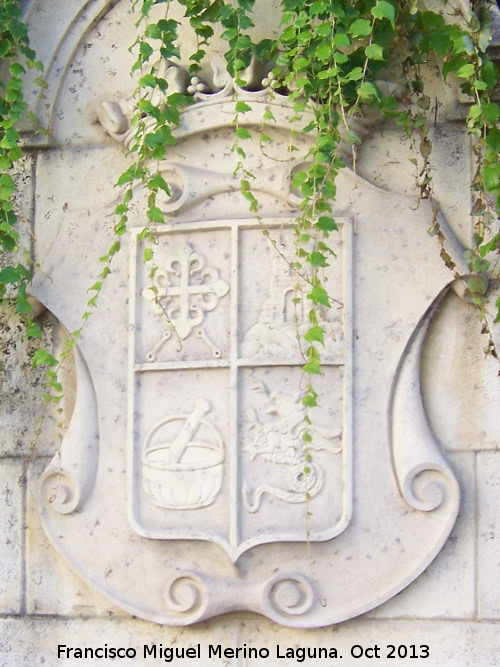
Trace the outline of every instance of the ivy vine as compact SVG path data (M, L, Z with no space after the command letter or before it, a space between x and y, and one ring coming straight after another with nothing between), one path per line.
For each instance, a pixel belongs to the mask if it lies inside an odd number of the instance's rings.
M321 358L324 341L324 311L333 305L323 275L334 254L330 238L339 230L332 211L338 173L345 165L346 145L351 153L351 163L355 169L357 144L361 142L356 123L368 113L393 118L418 149L420 164L417 183L420 198L432 198L431 144L429 130L433 112L421 70L430 63L438 65L445 80L454 75L470 102L466 123L473 141L476 169L472 184L474 227L473 244L466 256L471 275L464 276L470 300L477 306L487 331L488 281L485 274L499 271L492 253L500 253L499 211L500 203L500 107L490 96L498 82L498 70L486 52L491 38L489 2L479 2L467 13L451 0L441 0L441 11L426 10L415 0L396 2L392 0L281 0L280 34L275 38L252 42L254 0L239 0L230 4L220 0L177 0L196 37L197 48L190 58L191 92L204 86L198 75L216 26L221 27L228 70L238 87L246 87L245 72L252 62L273 63L268 75L271 91L286 91L296 114L312 113L314 120L304 129L314 137L314 145L307 154L308 167L294 173L292 186L303 198L295 224L296 252L294 268L308 285L306 294L296 296L308 303L309 328L302 342L307 390L302 400L307 410L318 405L313 378L322 373ZM138 55L132 71L141 71L136 96L135 139L129 151L134 162L117 183L126 188L123 200L116 208L118 219L115 231L118 237L125 233L134 186L139 180L148 191L147 225L142 234L155 242L155 226L164 222L164 214L156 201L160 190L169 196L169 187L156 167L175 143L174 129L180 124L181 109L193 99L170 88L155 62L159 53L165 61L180 61L178 21L168 17L170 0L135 0L143 30L135 45ZM251 108L235 94L234 151L240 156L235 172L241 179L241 191L252 214L259 218L259 203L251 188L253 176L245 166L245 141L252 137L240 119ZM388 70L399 85L399 95L388 94L380 81L388 78ZM149 21L152 6L165 5L165 16L156 22ZM446 251L436 217L433 226L443 245L442 258L455 269ZM121 245L117 240L104 260L109 261ZM146 249L145 260L153 259L153 249ZM500 321L500 299L493 320ZM497 354L490 334L489 353ZM260 143L270 140L264 128ZM267 111L267 121L272 125L272 113ZM312 437L306 430L303 437L307 441Z
M28 315L33 309L26 296L26 288L31 276L29 257L24 256L24 261L13 263L12 258L17 259L19 251L19 232L16 226L17 218L14 202L16 187L12 171L24 154L20 144L20 132L17 126L29 110L23 94L23 81L27 68L43 71L43 66L30 46L27 28L21 19L22 13L19 0L5 0L0 5L0 58L4 63L5 79L0 81L0 239L2 254L0 277L0 298L3 302L8 295L13 301L16 312ZM28 318L27 337L39 337L41 333L39 327Z
M292 186L303 198L295 224L295 269L308 286L305 294L296 295L307 303L309 326L302 342L307 389L302 400L306 411L317 406L314 378L322 373L325 311L333 305L323 273L334 257L332 237L339 231L333 213L337 177L348 161L356 168L356 147L362 139L357 128L367 114L395 119L404 134L411 138L419 154L417 184L420 198L432 199L432 179L430 127L434 113L422 71L430 64L439 67L444 81L454 77L469 101L466 124L474 145L475 172L471 187L473 198L474 236L466 257L470 275L461 276L489 336L488 351L497 356L490 332L488 278L499 279L500 229L500 106L491 96L499 81L499 71L487 53L491 37L490 17L494 2L476 0L466 12L460 0L438 0L438 10L427 9L417 0L282 0L279 36L255 42L252 38L254 0L176 0L197 41L187 67L191 83L184 92L170 82L160 61L180 63L179 21L171 17L172 0L133 0L141 33L132 48L137 55L132 71L138 74L138 86L134 93L133 138L129 146L131 165L117 180L124 194L116 209L115 240L104 257L102 273L91 289L93 295L83 319L90 316L127 228L131 204L138 182L147 190L147 224L141 236L152 241L143 258L151 263L151 274L155 273L154 252L157 226L166 220L157 197L172 194L159 166L176 141L174 129L180 125L182 109L193 101L192 92L205 89L200 73L212 39L221 33L228 70L238 87L246 87L245 73L253 61L265 65L271 94L286 92L296 114L311 113L313 119L305 129L314 139L306 159L308 166L294 172ZM27 110L21 90L26 67L42 68L29 44L26 28L21 21L20 2L4 0L0 7L0 56L11 63L0 104L0 238L4 254L18 250L18 235L12 198L16 188L10 171L22 154L16 125ZM234 150L238 157L236 172L251 213L259 218L259 202L252 190L253 175L245 165L245 143L251 136L240 120L251 108L234 94ZM0 272L0 297L7 298L7 286L15 287L15 310L28 315L28 336L39 336L39 329L29 318L31 306L26 298L26 285L30 278L29 263L6 265ZM158 20L151 19L153 8L164 4L163 16ZM490 319L500 323L500 298ZM53 357L40 355L37 362L54 366ZM382 82L390 79L398 84L398 95ZM265 126L260 137L263 150L269 139ZM306 449L311 436L306 428L303 435ZM432 231L441 235L436 218ZM272 126L273 118L270 110L265 120ZM443 248L443 259L455 270ZM53 389L60 390L55 375Z

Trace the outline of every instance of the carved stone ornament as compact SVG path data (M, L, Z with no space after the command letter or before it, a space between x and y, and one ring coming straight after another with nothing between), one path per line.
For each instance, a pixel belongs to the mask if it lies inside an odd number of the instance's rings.
M146 193L136 187L127 240L103 288L98 309L87 322L75 353L78 389L73 417L59 453L42 477L40 510L44 526L53 544L90 585L129 613L163 624L184 625L236 610L253 611L287 626L311 628L343 621L378 606L412 582L439 553L455 522L459 505L459 487L427 424L418 384L420 348L434 310L453 278L440 257L439 241L427 232L433 218L432 205L376 188L346 169L340 173L334 214L340 230L332 239L336 254L324 274L334 305L324 317L323 375L315 382L319 406L313 413L310 473L304 473L301 338L308 325L303 280L290 266L294 251L293 223L300 201L292 189L287 150L294 131L294 167L312 144L309 134L301 134L286 96L269 96L265 90L237 91L252 109L239 120L254 136L244 144L262 219L251 218L234 174L233 86L220 75L220 94L197 90L198 102L184 110L175 148L159 168L172 189L172 198L161 203L167 217L154 248L155 272L143 260ZM111 207L72 215L41 262L31 291L70 331L79 328L92 278L113 238ZM258 140L264 113L270 110L275 120L267 130L277 157L262 155ZM448 251L461 270L461 249L443 220ZM113 134L129 131L118 123Z

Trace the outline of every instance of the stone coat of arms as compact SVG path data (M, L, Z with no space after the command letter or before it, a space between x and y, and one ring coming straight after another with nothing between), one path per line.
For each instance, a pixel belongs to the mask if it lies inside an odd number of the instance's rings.
M312 459L304 470L301 338L306 326L306 312L300 297L302 280L293 269L293 223L299 204L290 184L289 166L263 157L256 146L248 154L261 207L259 220L250 217L231 162L233 91L227 87L217 92L199 94L196 103L184 111L175 152L159 166L174 195L162 203L168 222L158 227L153 270L142 262L143 192L136 192L128 246L118 257L102 291L99 309L87 323L75 353L77 395L72 419L60 451L43 475L40 505L44 526L56 548L105 596L135 615L161 623L184 625L234 610L254 611L288 626L319 627L349 618L382 603L417 577L440 550L457 518L459 488L427 425L419 385L419 351L434 308L453 278L441 260L438 240L427 233L433 215L429 204L378 189L345 169L338 181L336 256L324 275L335 306L325 313L323 372L317 383L319 399L312 426ZM43 257L32 291L70 331L78 328L93 275L112 238L111 207L78 214ZM265 110L271 108L276 122L269 130L275 146L288 146L293 112L286 99L262 89L238 93L252 108L245 121L250 132L259 129ZM306 155L309 137L299 135L297 141ZM448 250L459 263L460 246L451 244ZM262 232L264 227L274 239L274 246Z

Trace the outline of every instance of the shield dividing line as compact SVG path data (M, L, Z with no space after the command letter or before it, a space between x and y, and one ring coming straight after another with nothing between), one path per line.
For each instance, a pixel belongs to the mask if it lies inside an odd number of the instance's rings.
M209 540L223 547L233 561L254 545L273 542L327 541L342 532L350 521L352 506L352 351L351 226L340 221L335 253L323 276L334 306L324 314L325 346L322 356L323 375L313 381L320 407L310 410L312 442L308 448L313 459L306 464L303 435L305 428L303 357L303 336L308 327L306 280L295 267L293 219L272 219L260 223L254 219L175 224L159 233L152 263L143 263L144 246L138 229L132 234L129 363L129 433L128 498L130 522L139 535L160 540Z

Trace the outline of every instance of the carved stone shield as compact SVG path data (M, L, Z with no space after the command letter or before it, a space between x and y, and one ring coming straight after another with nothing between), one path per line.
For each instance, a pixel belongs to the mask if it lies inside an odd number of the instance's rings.
M353 617L393 596L418 576L442 548L458 514L459 488L427 424L420 393L419 354L432 313L453 277L442 261L438 239L427 234L434 214L430 204L376 188L346 169L339 174L333 213L340 230L331 240L335 254L323 275L333 304L324 317L325 341L321 374L315 382L319 407L312 410L310 461L306 462L303 444L304 415L301 343L307 323L306 277L294 268L293 221L301 206L290 184L290 164L278 159L290 144L292 131L297 165L305 158L312 139L297 132L287 100L265 98L265 92L239 92L251 109L244 121L253 138L245 148L260 204L259 219L251 219L234 170L234 102L223 92L184 111L176 148L159 169L172 188L172 199L161 202L167 223L158 226L152 262L143 264L146 193L136 188L130 219L130 242L115 259L101 293L98 311L86 323L75 351L77 393L71 422L59 452L42 477L40 499L42 522L50 540L88 582L124 610L159 623L184 625L236 610L254 611L290 627L319 627ZM61 213L53 242L41 246L32 292L71 331L80 328L90 286L101 269L98 258L106 253L113 239L112 204L106 209ZM258 138L263 119L271 111L275 121L268 130L275 155L262 155ZM448 251L460 268L461 249L442 220ZM43 239L45 219L39 219L38 236Z

